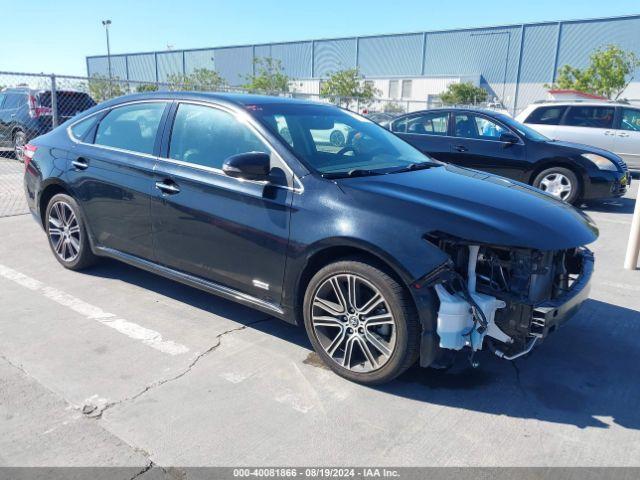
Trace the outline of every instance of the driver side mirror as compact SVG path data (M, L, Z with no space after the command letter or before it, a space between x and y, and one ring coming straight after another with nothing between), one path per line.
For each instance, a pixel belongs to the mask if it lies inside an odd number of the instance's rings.
M262 152L247 152L231 156L226 159L223 164L222 169L225 174L231 177L243 179L247 180L262 181L268 180L270 171L270 154Z
M502 142L509 144L514 144L519 143L520 140L519 137L512 133L508 132L501 134L499 140Z

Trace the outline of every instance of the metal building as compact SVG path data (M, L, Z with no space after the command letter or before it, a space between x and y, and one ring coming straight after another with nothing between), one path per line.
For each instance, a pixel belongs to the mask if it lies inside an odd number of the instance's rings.
M112 74L122 79L145 81L165 81L170 74L188 74L198 67L216 70L231 85L242 85L245 76L252 73L255 57L270 57L280 60L285 71L295 81L293 87L301 93L318 93L321 79L338 70L355 67L382 92L382 97L403 100L428 100L430 96L437 96L451 82L470 81L485 88L511 111L518 111L530 103L545 96L544 84L553 82L560 67L566 64L584 68L593 49L611 44L615 44L640 56L640 14L622 17L523 24L453 30L313 40L290 42L111 55ZM108 75L108 56L91 56L86 58L88 75ZM627 98L640 99L640 71L634 76L635 80L624 93Z

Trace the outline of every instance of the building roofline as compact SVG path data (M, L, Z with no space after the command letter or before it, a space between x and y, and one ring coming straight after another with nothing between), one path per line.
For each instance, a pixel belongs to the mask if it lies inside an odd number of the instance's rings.
M316 42L346 40L350 40L404 36L431 34L438 34L458 32L465 32L479 30L494 30L523 28L535 26L596 22L601 21L615 21L635 19L640 19L640 14L625 15L608 17L599 17L583 19L573 19L497 25L457 28L439 30L419 31L394 33L371 34L340 37L329 37L295 40L245 44L215 46L209 47L187 48L172 50L166 50L144 51L125 53L111 54L111 58L125 56L151 54L162 54L216 50L247 47L251 48L269 46ZM87 59L102 58L107 58L107 55L92 55L86 56Z

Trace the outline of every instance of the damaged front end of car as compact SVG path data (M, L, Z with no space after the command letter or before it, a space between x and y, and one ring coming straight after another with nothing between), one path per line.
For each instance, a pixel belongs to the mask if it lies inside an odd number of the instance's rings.
M574 315L589 294L594 258L592 252L584 247L547 251L525 248L488 245L456 238L435 232L424 238L448 255L450 259L412 286L417 291L430 291L435 311L430 322L423 321L423 331L420 366L447 366L454 358L453 352L467 351L473 367L479 365L474 353L486 348L502 359L513 360L527 354L548 335Z

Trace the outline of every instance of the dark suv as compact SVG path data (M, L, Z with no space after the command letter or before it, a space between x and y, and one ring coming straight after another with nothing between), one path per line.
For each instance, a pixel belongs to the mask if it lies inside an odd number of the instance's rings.
M23 147L29 140L47 132L52 129L52 117L51 90L35 90L23 87L5 89L0 94L0 149L8 149L13 150L17 159L23 161ZM87 93L60 90L56 92L58 120L60 124L78 113L97 105Z
M88 267L101 256L110 257L261 310L294 324L304 323L312 345L329 367L346 378L368 384L389 381L418 360L422 366L447 363L454 352L489 349L502 358L513 359L525 354L575 312L587 296L594 258L584 246L597 238L597 229L584 213L533 188L503 178L434 161L370 120L335 107L288 99L247 95L174 92L126 96L103 103L25 146L25 186L29 208L45 230L55 258L66 268L78 270ZM353 132L345 146L332 145L329 133L337 129Z

